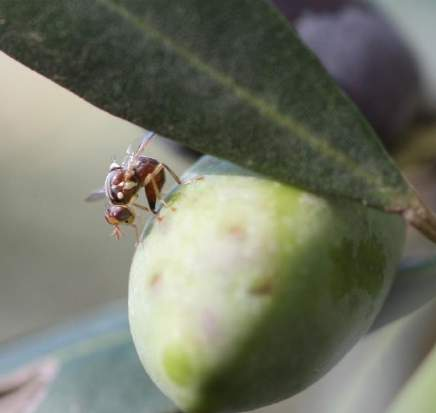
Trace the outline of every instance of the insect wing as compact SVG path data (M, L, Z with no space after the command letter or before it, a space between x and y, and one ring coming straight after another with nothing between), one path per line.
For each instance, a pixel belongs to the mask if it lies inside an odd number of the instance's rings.
M143 138L134 155L135 156L139 155L140 153L144 151L145 147L150 143L152 139L156 134L156 133L151 131L149 132L144 134Z
M126 152L127 156L123 164L127 169L131 168L133 163L138 156L143 152L146 147L151 141L152 139L156 134L156 133L151 131L144 134L138 147L136 151L132 151L132 145L129 145Z
M135 156L135 151L133 150L133 146L131 143L126 150L126 154L121 164L121 166L128 169Z
M86 202L93 202L102 200L106 198L106 192L104 187L101 188L95 191L88 195L85 199Z

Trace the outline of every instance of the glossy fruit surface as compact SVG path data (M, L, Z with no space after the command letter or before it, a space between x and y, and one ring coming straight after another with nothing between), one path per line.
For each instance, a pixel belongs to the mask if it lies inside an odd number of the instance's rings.
M169 200L176 211L167 210L162 213L163 221L150 226L134 257L130 273L129 314L132 335L141 360L150 376L164 393L184 411L192 413L225 412L249 410L289 397L313 383L330 369L368 329L381 306L391 284L404 240L404 222L399 216L388 215L344 199L330 200L262 178L236 175L205 175L204 179L179 188Z

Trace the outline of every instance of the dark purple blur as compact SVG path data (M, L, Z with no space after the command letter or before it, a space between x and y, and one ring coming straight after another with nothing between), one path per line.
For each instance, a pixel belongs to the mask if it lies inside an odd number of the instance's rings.
M413 55L398 32L379 11L366 3L354 0L272 0L293 25L303 40L316 54L330 74L353 100L365 115L387 146L393 146L396 137L408 127L418 111L421 95L418 69Z

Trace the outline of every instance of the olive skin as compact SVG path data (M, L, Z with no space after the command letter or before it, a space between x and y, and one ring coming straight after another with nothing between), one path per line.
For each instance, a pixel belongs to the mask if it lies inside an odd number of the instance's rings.
M400 216L386 214L345 199L327 199L257 176L236 175L204 175L204 179L179 187L168 201L175 210L162 210L163 221L150 224L137 249L131 266L129 290L129 321L135 345L145 369L156 384L182 411L190 413L213 413L251 410L290 397L316 381L334 366L368 329L380 309L392 283L404 242L405 224ZM217 162L216 172L221 174L223 165Z

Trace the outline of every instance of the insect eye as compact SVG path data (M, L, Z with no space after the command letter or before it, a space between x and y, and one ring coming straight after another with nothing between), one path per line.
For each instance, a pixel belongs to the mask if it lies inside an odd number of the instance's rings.
M113 161L110 165L110 166L109 170L112 171L116 169L120 169L121 167L118 163L114 162Z

